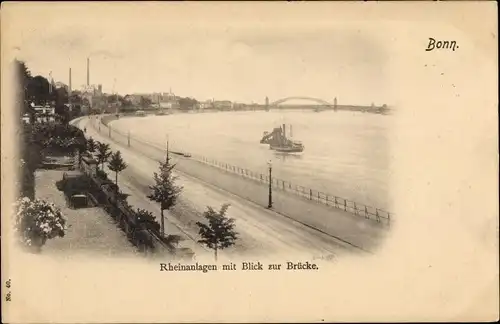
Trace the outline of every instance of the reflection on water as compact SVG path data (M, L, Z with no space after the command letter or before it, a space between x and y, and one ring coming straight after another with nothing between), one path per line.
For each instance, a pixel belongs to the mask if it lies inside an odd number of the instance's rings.
M276 159L285 162L283 161L298 159L302 159L302 153L295 153L289 154L291 153L285 153L274 151L273 152Z
M373 114L350 112L329 112L313 113L309 111L271 111L269 112L227 112L196 114L178 114L166 116L151 116L139 118L126 118L112 122L114 127L123 131L130 130L131 134L163 146L168 134L171 148L214 159L266 174L269 160L273 161L273 173L275 177L364 204L384 209L390 209L388 201L389 148L388 144L389 128L392 117ZM296 154L286 154L270 150L268 145L259 143L263 133L283 124L293 125L292 139L300 141L306 146L304 152Z

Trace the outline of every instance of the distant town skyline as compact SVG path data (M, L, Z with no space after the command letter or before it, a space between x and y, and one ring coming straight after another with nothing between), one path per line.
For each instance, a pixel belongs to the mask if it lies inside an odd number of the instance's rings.
M134 25L123 14L123 19L114 17L113 24L107 23L104 14L94 12L84 20L74 19L85 10L82 6L67 6L68 14L54 14L49 6L40 6L38 12L32 7L22 14L29 15L46 16L52 23L41 26L37 20L19 25L22 37L16 40L17 57L25 61L33 74L49 77L50 71L55 81L69 83L68 69L72 68L72 88L79 91L86 82L86 59L90 57L90 84L102 84L104 92L122 94L168 92L170 88L176 95L193 97L201 101L209 99L264 103L266 95L272 101L291 96L315 97L331 102L337 96L339 103L354 104L392 104L389 74L389 50L384 44L386 27L369 22L335 25L324 18L316 24L310 22L306 25L288 20L278 24L271 19L236 21L230 17L216 21L200 15L196 24L178 18L170 20L165 18L173 15L162 11L164 15L148 12L148 19Z

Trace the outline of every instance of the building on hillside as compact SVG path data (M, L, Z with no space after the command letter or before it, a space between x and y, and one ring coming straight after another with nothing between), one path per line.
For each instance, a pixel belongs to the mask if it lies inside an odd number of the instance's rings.
M169 102L160 102L160 109L179 109L180 107L180 105L178 101L171 101Z
M24 123L28 124L30 123L30 119L29 114L24 114L22 118L21 118L23 122Z
M171 90L167 93L161 93L160 100L160 108L171 109L180 109L179 98L180 97L176 96Z
M207 109L211 109L213 106L213 102L210 100L206 100L208 101L199 102L199 108L200 110Z
M233 106L233 103L230 101L226 100L223 100L219 101L213 101L213 106L215 109L224 110L232 110Z
M123 98L130 102L134 106L141 106L141 97L151 100L151 107L163 109L179 109L179 97L170 91L171 92L155 93L136 93L127 95Z
M50 105L40 106L42 105L36 105L32 103L31 106L34 111L34 116L36 121L41 123L46 122L55 121L56 114L55 113L55 107ZM29 123L29 119L28 117L28 121ZM25 118L24 116L23 119Z
M105 100L102 88L102 84L96 85L82 85L81 92L82 100L86 103L82 106L87 106L84 108L82 107L82 113L85 109L85 111L90 112L90 111L101 112L105 109L106 100Z
M247 106L243 103L235 103L237 102L233 103L233 105L232 109L235 110L244 110L246 107Z
M179 99L172 91L170 88L169 92L165 92L161 93L160 101L163 102L171 102L175 101Z

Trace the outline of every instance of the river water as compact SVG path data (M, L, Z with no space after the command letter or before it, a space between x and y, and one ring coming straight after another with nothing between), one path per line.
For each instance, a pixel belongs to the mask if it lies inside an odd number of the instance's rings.
M272 160L273 176L303 186L371 206L391 211L388 194L389 172L389 133L392 117L368 113L339 111L315 112L311 110L290 110L286 111L262 111L194 113L126 118L111 122L112 128L124 132L130 131L132 137L140 138L164 146L168 135L170 148L203 156L265 174L268 169L268 161ZM292 139L300 141L306 146L304 152L297 154L283 154L270 150L268 145L259 143L264 131L270 131L283 123L287 124L287 132L291 132L288 125L292 125Z

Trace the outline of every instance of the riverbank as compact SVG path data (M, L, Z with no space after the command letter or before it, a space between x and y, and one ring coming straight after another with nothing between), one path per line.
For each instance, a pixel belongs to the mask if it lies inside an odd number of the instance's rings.
M385 232L383 228L364 219L342 212L333 211L323 206L275 192L273 211L266 210L262 205L267 206L267 189L261 185L197 162L182 158L174 158L177 165L176 170L180 171L181 181L184 185L184 194L179 205L171 212L189 231L194 232L194 223L199 220L208 203L212 206L217 207L224 202L233 201L231 210L240 209L235 211L243 222L239 222L239 227L244 229L241 246L234 247L240 252L245 251L250 253L273 250L278 246L291 245L288 249L313 250L320 246L320 251L337 250L340 246L352 250L373 250L380 242ZM152 173L158 166L157 161L164 158L164 152L157 150L139 151L137 147L129 148L115 138L107 138L107 129L102 125L101 132L92 128L88 120L82 120L79 127L87 127L90 136L97 140L110 143L113 149L119 149L130 166L123 174L144 194L151 180ZM272 243L267 247L261 245L266 242ZM234 195L235 192L245 194Z
M360 113L330 113L320 114L312 112L268 112L230 112L226 113L204 115L196 114L176 114L168 116L149 116L106 121L111 131L107 134L125 144L130 138L130 146L139 146L142 151L146 145L163 150L168 137L171 151L189 153L191 158L219 168L225 168L246 177L252 177L259 181L266 180L268 168L267 161L272 161L272 175L274 187L330 206L348 210L353 213L386 223L391 219L392 201L390 194L389 139L391 124L390 118ZM280 154L259 142L261 132L282 123L287 125L287 134L292 138L302 141L306 148L304 152L297 154Z

